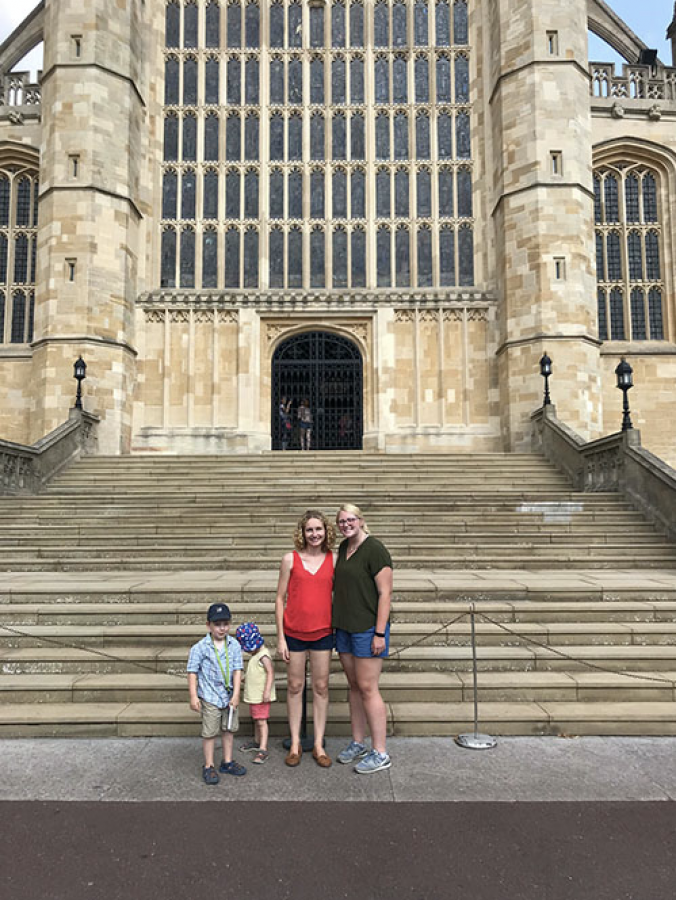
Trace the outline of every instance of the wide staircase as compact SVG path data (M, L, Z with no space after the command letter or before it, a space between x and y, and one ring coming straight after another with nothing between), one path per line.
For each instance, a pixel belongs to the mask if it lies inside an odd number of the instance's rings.
M294 523L306 508L318 507L332 516L342 501L357 502L365 512L371 531L386 543L395 561L392 648L381 680L392 734L402 735L453 734L472 729L472 661L470 608L476 613L480 730L501 734L663 734L676 732L676 549L617 494L578 494L546 460L532 455L376 455L293 452L247 457L91 458L80 461L36 497L0 497L0 735L197 735L199 723L188 707L185 668L188 647L204 633L205 608L217 599L230 604L234 625L253 618L273 644L276 571L283 553L290 549ZM336 658L331 681L330 733L343 734L350 730L346 684ZM273 711L273 731L285 734L285 705L278 701ZM284 664L278 663L278 696L284 701Z

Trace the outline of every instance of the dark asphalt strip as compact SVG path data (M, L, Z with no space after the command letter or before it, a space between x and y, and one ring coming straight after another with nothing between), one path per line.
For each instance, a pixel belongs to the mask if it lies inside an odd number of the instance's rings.
M481 900L661 900L674 896L676 880L676 804L669 802L480 803L252 802L157 803L5 802L0 803L0 899L5 900L166 900L215 897L243 900L336 900L347 897L356 900L458 898Z

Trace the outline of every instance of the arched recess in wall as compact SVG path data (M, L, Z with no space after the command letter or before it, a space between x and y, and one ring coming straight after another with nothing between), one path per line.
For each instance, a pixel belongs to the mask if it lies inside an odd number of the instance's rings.
M598 325L600 340L676 340L676 286L674 276L676 260L672 223L676 221L676 154L657 144L631 136L597 144L593 149L595 242L596 250Z
M33 334L37 256L37 230L39 183L39 155L35 149L13 142L0 142L0 344L23 344L32 342Z
M273 449L300 449L303 444L303 418L299 413L300 404L307 399L311 413L311 448L319 450L361 450L364 427L364 353L361 340L342 329L340 333L323 325L319 328L305 326L298 330L284 331L271 350L271 434Z

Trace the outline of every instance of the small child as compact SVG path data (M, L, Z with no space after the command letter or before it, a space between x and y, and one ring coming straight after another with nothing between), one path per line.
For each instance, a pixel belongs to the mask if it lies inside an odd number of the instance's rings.
M271 702L276 699L274 679L274 664L256 623L248 622L237 627L236 638L244 652L252 654L246 669L244 701L249 704L250 713L254 724L254 740L246 743L240 749L244 751L256 751L253 762L257 764L264 764L268 758L268 737L269 733L268 722Z
M228 717L231 710L236 711L239 704L243 664L241 650L237 641L228 634L232 615L227 605L220 603L210 605L207 614L208 634L191 648L187 667L191 710L201 713L204 760L203 779L207 785L217 785L220 779L214 765L215 740L220 730L222 737L223 760L218 770L222 773L242 777L246 772L246 768L232 760L233 734L228 728Z

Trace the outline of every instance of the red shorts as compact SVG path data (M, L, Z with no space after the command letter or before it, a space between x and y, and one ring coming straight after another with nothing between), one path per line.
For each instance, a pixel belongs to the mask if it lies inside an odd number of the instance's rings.
M249 709L252 720L267 720L270 714L271 702L266 703L249 704Z

